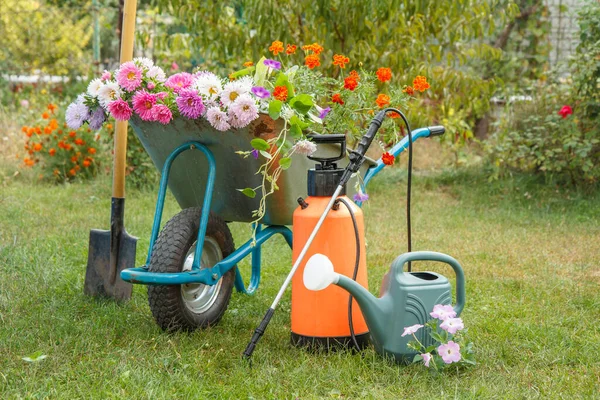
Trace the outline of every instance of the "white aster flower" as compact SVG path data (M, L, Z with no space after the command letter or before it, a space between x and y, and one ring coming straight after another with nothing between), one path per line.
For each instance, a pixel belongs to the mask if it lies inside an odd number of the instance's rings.
M122 93L120 88L118 84L114 81L109 81L99 89L98 98L101 105L106 109L109 103L120 98Z
M227 112L229 119L229 124L234 128L240 129L246 126L232 111L231 109Z
M147 78L153 79L159 82L164 82L166 79L166 75L163 69L157 66L153 66L149 68L147 73L146 74Z
M258 108L254 99L250 95L246 93L241 95L237 97L235 101L229 105L229 109L239 120L242 126L246 126L252 121L258 118Z
M281 110L280 116L286 121L289 121L295 114L294 110L290 107L289 106L284 104Z
M224 106L229 106L233 102L240 96L250 91L251 85L248 88L247 82L242 82L240 79L235 81L231 81L224 85L223 89L220 94L220 100Z
M87 93L91 96L93 97L97 97L100 89L104 84L100 78L96 78L91 81L87 88Z
M150 70L154 65L153 61L151 59L144 57L138 57L133 59L133 61L138 67L142 67L146 69L146 70Z
M298 153L304 155L312 155L317 149L317 148L316 144L308 140L299 140L294 144L293 149L292 147L293 152Z
M210 124L216 129L220 131L225 131L229 129L230 125L228 122L228 117L226 113L222 111L219 107L212 107L207 110L206 117Z
M196 89L203 98L203 100L216 100L220 94L223 89L221 81L217 76L211 73L203 73L196 78L193 84L193 88Z
M68 127L72 129L76 129L80 128L83 123L88 119L89 115L89 109L78 96L78 99L74 102L69 105L66 111L65 118Z

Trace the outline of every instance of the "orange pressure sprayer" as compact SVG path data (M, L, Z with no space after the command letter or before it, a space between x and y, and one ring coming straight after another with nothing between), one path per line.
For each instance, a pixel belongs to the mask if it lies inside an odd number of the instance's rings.
M292 279L291 332L292 343L301 346L320 346L328 348L333 345L347 346L352 343L362 347L368 343L368 328L355 299L349 313L349 297L348 293L333 285L319 292L309 290L305 287L302 278L306 261L302 261L297 272ZM321 226L305 256L305 260L318 253L327 255L337 268L335 272L353 279L368 288L367 279L363 213L346 195L345 184L338 198L343 205L335 204ZM312 135L311 139L317 144L324 143L340 145L340 154L336 157L307 157L320 163L308 171L308 198L299 200L299 206L293 214L293 262L297 260L301 250L311 234L339 184L345 169L338 168L335 162L345 157L345 135ZM356 343L352 337L350 327L351 322ZM355 262L358 253L360 262Z

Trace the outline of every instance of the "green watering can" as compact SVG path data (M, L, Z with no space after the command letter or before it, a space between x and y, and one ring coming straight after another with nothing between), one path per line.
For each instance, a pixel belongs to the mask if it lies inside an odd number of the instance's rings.
M404 265L412 261L437 261L451 265L456 275L456 303L454 310L458 316L465 306L465 282L463 270L458 262L450 256L437 252L419 251L404 253L395 259L383 280L379 299L375 297L366 289L356 282L346 276L336 273L329 258L321 254L314 254L306 264L303 276L304 283L307 288L314 291L322 290L332 284L342 287L354 297L359 305L370 331L372 342L377 352L385 357L392 357L397 363L410 363L417 353L406 345L413 339L411 335L401 337L405 327L417 324L424 324L431 318L429 314L437 304L449 305L452 301L451 286L447 278L434 272L404 272ZM415 334L425 347L435 344L432 338L421 329Z

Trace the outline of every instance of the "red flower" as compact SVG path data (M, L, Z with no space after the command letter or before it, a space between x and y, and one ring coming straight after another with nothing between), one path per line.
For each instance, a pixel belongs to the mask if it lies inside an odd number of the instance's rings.
M333 65L338 65L341 67L340 68L344 69L346 64L350 62L349 58L343 55L335 54L333 57Z
M406 86L406 87L403 91L403 92L408 94L410 96L414 95L414 90L412 86Z
M392 75L391 70L390 68L382 68L384 67L380 68L376 71L377 78L382 82L385 82L390 80Z
M385 106L390 104L390 98L388 95L384 94L379 94L376 100L376 104L380 107L378 108L382 108Z
M297 49L297 45L287 44L286 49L286 54L288 55L295 54L295 53Z
M571 108L569 105L566 105L562 107L558 113L564 119L568 117L566 116L573 114L572 106Z
M274 88L273 95L274 98L283 102L287 100L288 95L288 91L287 87L283 86L277 86Z
M337 103L341 105L345 104L344 103L343 99L342 99L341 95L336 93L332 97L332 102Z
M382 156L382 160L385 165L393 165L395 160L395 157L391 154L389 152L385 152Z
M358 84L358 79L355 78L355 76L350 76L344 79L344 88L350 90L350 91L354 91L356 88Z

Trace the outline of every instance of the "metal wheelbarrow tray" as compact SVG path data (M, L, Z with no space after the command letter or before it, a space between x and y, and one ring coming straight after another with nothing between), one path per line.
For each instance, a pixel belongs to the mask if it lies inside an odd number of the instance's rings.
M277 182L279 189L267 198L265 215L256 228L256 235L236 250L226 221L250 222L254 220L252 212L259 208L260 192L254 199L246 196L237 189L260 186L262 177L256 173L262 162L251 157L244 158L235 151L251 151L250 141L254 138L270 139L278 136L281 126L267 116L262 115L246 128L222 132L215 130L204 120L188 120L180 117L165 126L155 122L145 122L135 118L130 121L134 131L157 168L162 171L156 208L146 264L142 267L123 270L120 277L125 281L149 285L149 304L157 323L165 330L190 330L216 324L226 310L233 287L241 293L252 294L260 284L261 245L275 234L282 234L291 248L293 232L285 226L292 224L292 215L297 206L297 198L307 194L307 170L314 167L314 162L302 155L293 154L291 167L282 173ZM183 210L166 224L159 236L159 232L167 185ZM385 166L382 161L367 159L360 171L363 186ZM246 288L236 264L252 253L252 270L250 284ZM339 144L320 145L319 154L325 156L340 154ZM437 134L436 128L422 128L413 132L413 140ZM389 152L397 156L409 145L406 137ZM356 177L348 184L347 191L350 197L355 193ZM345 167L347 160L340 160L339 165Z

